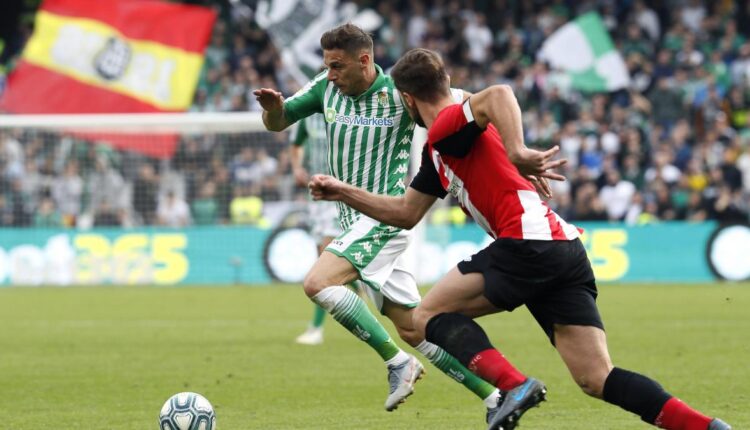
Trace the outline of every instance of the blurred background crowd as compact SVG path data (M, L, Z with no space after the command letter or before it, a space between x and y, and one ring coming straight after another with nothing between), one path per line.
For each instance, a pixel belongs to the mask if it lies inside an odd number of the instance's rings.
M446 0L410 1L356 1L360 7L372 7L384 20L374 33L376 62L386 69L411 47L425 47L442 52L454 87L474 92L493 84L511 84L523 110L527 146L547 148L557 144L569 162L562 172L569 180L555 185L555 196L549 205L568 220L623 220L631 225L672 220L749 221L750 203L750 6L747 2L683 0L645 1L596 1ZM304 200L305 189L293 184L287 134L255 133L242 136L190 136L182 138L174 158L163 162L70 138L18 132L0 132L0 225L27 226L117 225L164 224L262 223L264 209L270 202ZM251 92L260 87L277 88L288 96L297 90L268 35L254 22L252 14L237 14L229 3L198 1L216 8L219 13L191 112L261 111ZM599 11L632 76L630 88L611 93L587 94L566 88L561 77L534 56L547 36L574 17L589 10ZM29 18L4 38L3 71L10 71L33 27ZM251 11L257 6L255 1L244 1ZM0 72L0 92L3 86L5 72ZM461 216L445 219L463 223Z

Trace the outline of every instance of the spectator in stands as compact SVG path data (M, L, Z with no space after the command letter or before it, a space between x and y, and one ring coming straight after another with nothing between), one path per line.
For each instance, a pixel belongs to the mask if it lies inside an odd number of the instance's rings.
M37 209L34 214L33 219L32 226L39 228L55 228L63 226L63 221L60 213L55 206L54 200L49 196L43 196L40 201Z
M109 159L105 154L100 154L95 157L95 170L89 175L88 182L88 189L90 196L90 206L94 208L105 208L114 210L116 212L122 205L126 185L123 178L119 172L111 166Z
M203 184L199 193L199 196L191 204L193 219L196 225L207 225L216 224L218 219L219 211L218 205L215 198L216 186L213 182L210 181Z
M631 203L636 190L634 185L630 182L622 179L619 171L612 167L604 172L606 179L606 183L601 189L599 193L599 197L606 209L609 220L618 221L623 219Z
M706 220L708 216L708 209L705 201L701 193L697 191L691 191L688 197L687 203L680 213L678 214L678 218L684 220L697 222Z
M252 147L248 146L241 149L240 153L236 156L234 161L230 164L230 168L232 184L242 186L257 184L262 177L261 171L255 160L255 154Z
M157 205L157 196L159 185L159 178L152 164L147 162L140 166L137 177L133 186L133 207L136 213L140 218L142 224L150 225L154 223Z
M659 77L656 83L656 88L650 93L649 98L651 105L651 110L654 122L669 130L676 121L684 116L683 100L677 89L670 86L669 81L667 77Z
M169 190L163 198L159 201L156 214L157 214L157 221L159 225L170 227L179 228L187 226L191 223L190 209L184 199L178 197L173 190Z
M235 187L235 195L230 204L230 210L231 222L234 224L261 224L263 217L262 218L263 203L262 199L256 195L253 195L251 187L247 185Z
M84 187L84 183L78 172L78 166L76 160L71 160L65 166L63 175L54 182L52 186L52 196L56 205L60 212L62 220L62 225L68 227L76 226L76 220L81 211L81 206Z
M576 196L573 213L574 213L574 219L584 221L608 220L606 208L597 195L596 185L592 181L587 181L578 186L578 190Z

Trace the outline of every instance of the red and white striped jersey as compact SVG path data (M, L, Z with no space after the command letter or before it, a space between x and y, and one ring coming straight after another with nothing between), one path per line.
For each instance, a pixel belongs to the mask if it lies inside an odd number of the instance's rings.
M494 238L506 238L540 240L573 240L580 235L579 229L567 223L541 200L532 183L523 177L509 159L497 129L491 123L483 130L477 125L472 114L469 99L463 103L450 106L440 112L428 132L428 140L423 150L422 165L411 186L418 191L442 198L449 193L457 198L465 212Z

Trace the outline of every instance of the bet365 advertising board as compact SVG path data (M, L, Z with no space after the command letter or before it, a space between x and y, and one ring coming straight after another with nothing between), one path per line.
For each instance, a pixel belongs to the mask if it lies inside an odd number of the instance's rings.
M316 245L303 228L275 230L235 226L216 226L181 229L96 229L87 231L34 229L0 229L0 285L250 285L276 282L299 282L316 258ZM604 223L580 223L585 232L582 238L599 282L705 282L719 279L750 280L750 227L744 225L722 226L712 223L663 223L639 226ZM409 257L419 282L425 284L434 282L458 262L478 251L491 242L490 238L473 223L462 226L421 226L414 232L415 242Z

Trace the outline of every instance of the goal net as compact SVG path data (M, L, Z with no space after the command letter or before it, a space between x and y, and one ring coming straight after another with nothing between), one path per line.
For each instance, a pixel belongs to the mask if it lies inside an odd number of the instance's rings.
M266 132L259 113L71 115L0 116L0 245L0 284L40 285L117 284L261 284L276 281L299 282L318 254L309 232L307 188L292 175L290 134ZM421 282L434 282L459 253L463 258L471 244L455 245L449 230L422 226L415 230L415 249L429 250L435 258L430 265L420 265L415 256L421 251L412 250L412 263ZM450 224L455 213L444 206L429 217L439 224ZM416 134L413 152L419 153L425 134ZM413 156L413 168L421 158Z

